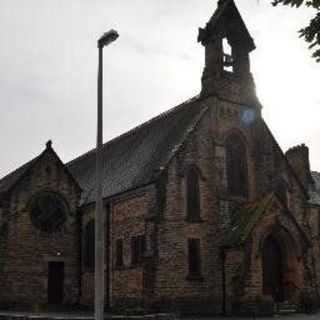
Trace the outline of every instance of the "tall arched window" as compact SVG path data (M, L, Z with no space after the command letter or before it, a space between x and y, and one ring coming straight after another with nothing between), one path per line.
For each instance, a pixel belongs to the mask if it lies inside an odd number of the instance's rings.
M95 223L93 219L87 223L87 224L85 228L84 237L83 259L84 265L86 268L93 269L95 264Z
M243 141L239 135L235 134L231 134L226 140L225 146L226 148L226 155L227 175L228 191L231 195L248 197L248 174L246 152L246 147Z
M186 194L187 202L186 200L187 208L187 220L190 222L198 222L200 219L200 201L199 180L199 176L198 171L196 167L192 166L193 167L190 167L187 173L186 182Z

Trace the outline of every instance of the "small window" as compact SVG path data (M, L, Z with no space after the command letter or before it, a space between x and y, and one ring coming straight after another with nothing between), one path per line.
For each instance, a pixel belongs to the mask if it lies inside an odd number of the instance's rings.
M191 278L198 277L196 278L201 277L201 263L200 244L200 240L198 239L188 239L188 257L189 269L189 273L188 277Z
M134 265L142 263L145 250L145 237L144 235L140 235L131 238L131 249L132 261L132 265Z
M84 266L89 269L93 269L95 264L95 224L94 220L90 220L87 224L85 229L84 238L84 245L83 256Z
M200 215L200 202L199 181L199 177L197 169L195 167L191 167L188 172L187 174L186 183L186 194L187 202L186 200L187 210L187 221L192 222L198 222L201 220Z
M118 239L116 242L116 267L123 267L124 263L123 262L123 241L122 239Z

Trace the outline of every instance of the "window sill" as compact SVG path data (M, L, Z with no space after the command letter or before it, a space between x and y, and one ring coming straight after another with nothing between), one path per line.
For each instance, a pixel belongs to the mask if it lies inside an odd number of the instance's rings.
M142 268L143 267L143 263L142 262L138 262L138 263L131 264L129 268L129 269Z
M121 271L125 270L125 266L123 265L116 265L113 270L116 271Z
M94 273L95 270L94 267L83 267L82 273Z
M201 218L197 219L192 219L188 218L190 219L187 218L186 221L188 223L203 223L204 222Z
M200 274L189 274L186 278L186 280L194 282L203 282L204 280L203 276Z
M231 194L224 190L221 194L220 199L221 200L232 201L238 203L244 203L248 201L249 200L249 196L246 197L244 196L235 195Z

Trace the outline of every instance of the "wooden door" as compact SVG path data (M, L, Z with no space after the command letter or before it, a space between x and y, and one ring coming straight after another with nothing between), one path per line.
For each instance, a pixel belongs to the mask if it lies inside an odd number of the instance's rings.
M283 261L282 256L281 249L276 239L270 237L266 239L263 249L263 290L264 294L272 296L275 302L280 302L284 300L283 277Z
M64 262L49 262L48 267L48 304L51 304L58 305L63 303L64 280Z

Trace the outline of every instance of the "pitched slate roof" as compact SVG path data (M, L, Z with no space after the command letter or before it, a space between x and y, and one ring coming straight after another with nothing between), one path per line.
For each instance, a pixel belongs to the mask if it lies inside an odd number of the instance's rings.
M59 162L65 171L66 173L74 183L80 192L81 190L77 182L69 171L62 162L54 150L52 149L51 145L51 141L52 140L48 141L46 145L46 149L37 156L7 175L0 179L0 196L3 194L10 192L10 191L24 176L28 174L29 170L31 170L38 161L41 161L41 159L45 154L47 152L52 152Z
M0 194L9 191L24 175L34 164L41 155L39 155L23 165L14 171L10 173L4 177L0 180Z
M320 173L314 171L310 173L312 177L314 182L314 185L310 185L309 191L309 195L310 199L309 198L309 203L315 205L319 205L320 207Z
M245 242L249 235L252 230L260 218L270 207L272 205L273 193L270 193L259 200L252 203L245 204L244 206L234 212L233 215L230 226L230 232L226 236L224 243L225 247L241 246Z
M102 153L104 165L103 178L103 197L106 198L140 186L146 185L154 181L158 177L189 134L195 127L198 122L207 109L205 102L198 97L196 97L160 115L124 134L104 144ZM95 201L95 148L87 153L72 161L66 165L80 185L83 190L82 204L87 204Z
M265 195L259 199L253 202L248 203L244 205L234 212L231 219L230 228L230 232L225 236L224 243L224 247L228 248L242 246L248 238L251 232L254 228L258 222L261 217L271 208L275 200L279 203L277 195L272 192ZM294 224L298 230L307 245L310 245L310 241L304 231L296 220L293 214L290 213L290 211L286 211L288 216Z

